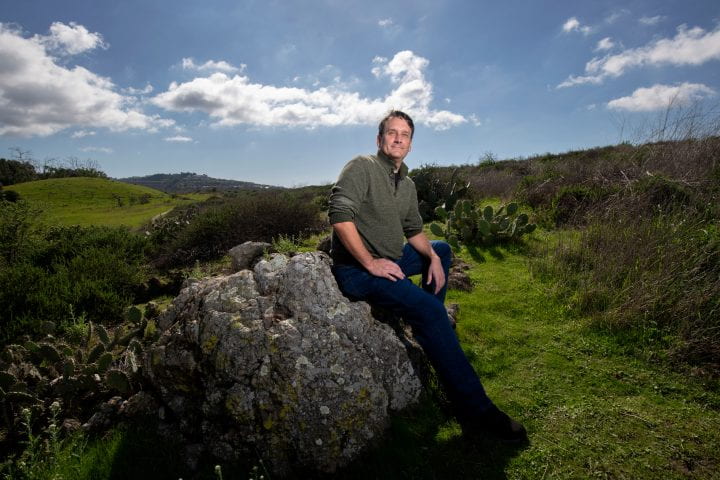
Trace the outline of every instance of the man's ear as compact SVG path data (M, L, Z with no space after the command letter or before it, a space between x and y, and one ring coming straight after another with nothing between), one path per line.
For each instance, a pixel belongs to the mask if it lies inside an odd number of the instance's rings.
M380 148L381 144L381 137L379 134L376 138L377 147Z

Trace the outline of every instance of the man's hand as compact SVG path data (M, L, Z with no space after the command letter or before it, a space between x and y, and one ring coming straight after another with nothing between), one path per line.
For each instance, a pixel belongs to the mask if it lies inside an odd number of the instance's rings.
M377 258L372 260L365 266L369 273L375 276L390 279L388 280L395 281L406 278L400 267L394 262L387 259Z
M435 280L435 289L434 293L436 294L442 289L445 284L446 280L444 270L439 257L435 253L431 257L430 266L428 267L427 284L428 286Z

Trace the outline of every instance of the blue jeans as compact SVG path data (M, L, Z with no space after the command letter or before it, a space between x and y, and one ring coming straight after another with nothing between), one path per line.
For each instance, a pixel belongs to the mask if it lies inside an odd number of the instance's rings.
M468 361L450 324L444 304L447 282L438 294L434 294L435 283L426 286L426 278L429 262L409 244L405 244L402 256L397 262L407 278L395 281L372 275L359 265L337 265L333 267L333 272L342 293L354 300L364 300L372 304L388 309L401 316L411 325L415 338L421 346L444 386L459 419L469 419L485 411L492 405L477 375ZM434 240L431 245L440 258L447 278L452 257L451 249L447 243ZM408 277L422 273L422 288L414 284Z

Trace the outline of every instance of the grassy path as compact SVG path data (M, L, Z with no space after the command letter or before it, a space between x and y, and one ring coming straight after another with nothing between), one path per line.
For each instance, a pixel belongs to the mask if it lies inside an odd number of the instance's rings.
M424 401L418 409L395 422L389 436L379 448L343 475L349 478L579 478L663 478L720 478L720 394L704 389L699 380L672 373L661 367L623 354L611 339L587 329L585 320L576 318L547 293L547 288L529 274L526 257L503 250L471 256L460 255L474 266L470 272L476 286L472 293L451 292L448 301L461 304L458 333L465 350L494 402L527 425L531 444L518 450L493 444L471 445L462 440L458 425L431 401Z

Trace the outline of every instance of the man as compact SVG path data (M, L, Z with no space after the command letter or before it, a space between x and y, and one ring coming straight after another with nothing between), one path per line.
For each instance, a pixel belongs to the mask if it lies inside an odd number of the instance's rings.
M408 115L400 111L392 111L380 122L377 140L378 154L356 157L345 166L332 190L329 209L329 218L333 228L331 255L334 261L333 271L341 291L347 296L389 309L403 317L412 327L415 336L442 382L465 434L488 434L505 441L522 441L527 437L524 427L499 410L487 396L479 379L464 354L449 321L444 304L447 277L452 255L448 243L436 241L430 242L422 230L423 224L418 209L416 190L403 161L410 151L414 132L414 123ZM415 285L407 277L422 273L422 288Z

